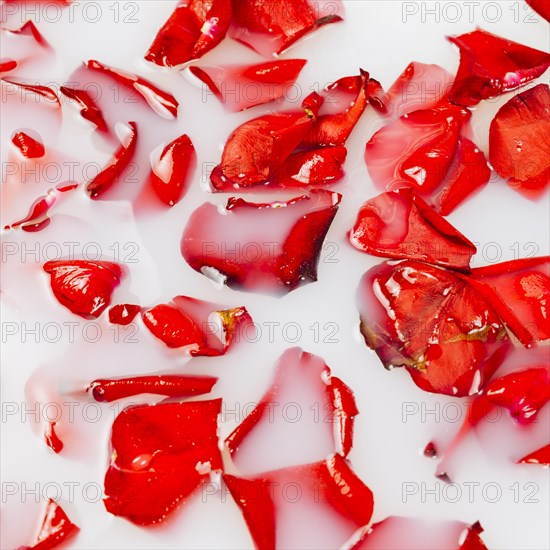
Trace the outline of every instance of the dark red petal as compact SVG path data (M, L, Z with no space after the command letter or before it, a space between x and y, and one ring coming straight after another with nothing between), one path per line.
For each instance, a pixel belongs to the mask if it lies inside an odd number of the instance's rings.
M184 134L165 146L159 158L152 165L150 177L150 184L155 192L162 202L170 206L176 205L187 191L193 171L196 166L196 152L192 142L188 136Z
M100 131L107 132L108 128L101 111L88 91L83 89L70 88L66 86L61 86L60 89L61 93L73 101L80 109L80 115L85 119L93 123Z
M231 0L182 0L157 34L153 43L146 54L145 59L158 65L172 67L200 57L218 45L226 35L231 19Z
M134 89L148 104L156 113L165 118L177 118L178 103L173 95L160 89L150 82L137 75L123 71L119 69L110 67L94 60L90 60L85 63L86 68L106 75L123 85Z
M68 517L60 505L53 500L49 499L46 509L44 518L38 535L36 541L32 546L23 548L37 550L48 550L55 547L64 542L78 533L79 529Z
M218 379L214 377L206 376L155 375L116 379L99 379L92 381L87 390L91 392L96 401L109 402L142 394L152 394L178 398L189 397L209 393Z
M63 443L56 433L55 428L56 422L47 422L44 435L46 443L55 453L59 453L63 448Z
M260 204L232 198L227 201L226 213L221 213L216 206L206 202L192 214L184 231L181 246L182 256L192 268L216 280L225 282L229 287L252 290L288 292L305 283L317 280L317 265L323 241L337 211L341 196L337 193L321 190L311 192L311 196L302 196L288 201L269 204Z
M358 249L372 255L391 258L418 260L446 267L469 271L471 258L476 252L476 247L447 221L434 211L412 189L404 188L382 194L364 204L360 210L354 227L349 234L351 244Z
M539 464L545 466L550 466L550 444L547 445L529 454L518 460L518 464Z
M119 284L124 272L120 265L112 262L100 261L72 260L61 260L57 261L50 261L44 264L43 270L51 275L50 283L55 296L60 303L74 313L85 318L97 318L110 303L112 292Z
M117 183L133 158L135 152L138 133L136 124L133 122L128 122L128 127L124 127L125 136L121 140L121 145L108 163L97 176L87 183L85 188L90 198L96 199L102 196L113 184Z
M550 90L548 85L540 84L511 98L497 113L490 126L489 149L489 157L495 171L504 178L509 179L512 186L527 190L543 190L550 184L550 139L549 135L550 121Z
M489 401L499 406L507 408L513 418L523 425L536 421L538 412L550 399L550 376L547 367L542 366L528 369L524 371L511 373L490 382L484 389L484 393Z
M221 411L221 399L216 400L136 406L124 409L114 421L111 436L112 455L110 465L105 477L105 506L108 512L123 517L139 525L148 525L161 522L179 505L192 494L203 480L208 479L210 472L222 470L222 461L218 445L218 416Z
M18 131L13 135L12 140L13 143L24 157L29 158L42 158L45 154L45 149L43 144L40 140L40 136L36 135L37 139L34 138L22 131Z
M143 320L146 326L151 332L156 337L163 341L168 347L173 348L192 346L198 349L204 346L203 336L200 328L195 324L191 318L177 308L170 305L160 304L146 311L142 314Z
M110 308L109 313L109 321L114 324L123 325L129 325L141 310L141 306L132 304L118 304Z
M365 274L360 284L358 296L362 333L366 344L377 353L386 368L405 366L416 384L426 391L461 397L477 393L502 362L511 345L504 327L487 301L459 276L436 267L413 261L403 261L398 263L388 262L375 267Z
M476 522L467 529L465 533L465 538L460 547L459 550L487 550L487 548L481 539L480 534L484 531L480 523Z
M365 158L370 175L376 185L389 190L397 187L410 186L422 194L429 194L435 191L443 182L449 170L457 149L462 123L469 115L466 111L446 106L441 108L411 112L384 127L373 135L366 145Z
M291 90L302 69L307 61L302 59L289 59L268 62L255 65L234 65L203 67L193 66L189 67L190 72L204 82L212 92L224 105L231 112L235 112L259 105L267 103L286 96Z
M222 305L201 300L181 295L173 298L173 304L184 314L193 320L196 325L201 327L204 344L201 348L191 351L192 356L204 355L209 356L216 356L223 355L234 344L248 337L253 338L255 334L253 321L245 307L228 308ZM221 334L218 326L221 325ZM217 319L219 323L213 320ZM252 326L253 330L249 331Z
M356 124L369 103L369 86L370 78L368 72L361 70L360 75L343 78L327 86L324 92L324 102L317 117L303 142L304 146L312 147L344 145Z
M486 185L489 181L491 174L485 155L471 140L461 136L458 142L456 156L443 183L441 188L431 198L430 202L434 209L442 215L447 216L469 196Z
M542 257L511 261L474 269L471 274L478 291L483 294L504 322L525 347L532 347L535 342L550 339L550 322L549 318L550 304L550 256Z
M550 65L550 54L531 48L485 31L477 28L474 32L447 38L460 48L460 63L456 78L449 94L450 101L459 105L470 106L475 105L482 100L501 95L505 92L518 88L543 74Z
M267 57L279 54L303 36L320 26L342 20L343 12L343 7L340 0L329 2L311 2L307 0L282 0L275 2L259 2L255 0L233 0L233 21L228 33L232 38L243 43Z
M240 507L257 549L316 547L337 548L342 546L358 527L368 524L372 515L374 502L372 492L354 473L347 462L339 455L332 455L324 461L267 472L252 478L241 478L226 475L226 482L236 503ZM315 517L319 513L323 518L323 522L303 521L303 517Z
M529 4L533 9L535 11L548 21L550 21L550 3L546 0L526 0L527 4Z
M464 523L457 521L437 521L406 517L390 516L360 533L361 537L353 546L351 550L465 550L468 546L459 546L468 532L473 529L468 527ZM472 545L471 550L477 548ZM477 547L481 549L486 547Z
M211 180L214 188L219 191L234 191L240 188L254 185L266 182L282 164L304 138L310 127L316 114L311 112L309 103L303 110L262 116L251 120L238 127L229 137L225 145L220 164L212 171Z
M12 84L17 87L23 90L36 94L44 99L48 103L54 104L58 108L62 107L60 101L54 90L50 87L37 84L33 84L25 82L20 79L3 77L2 81Z
M413 61L409 64L387 92L386 102L390 113L396 117L400 117L408 113L418 110L431 109L445 103L453 81L453 76L440 66L432 64L430 65Z
M339 146L340 147L328 147L292 153L283 163L275 173L268 184L263 185L268 191L273 187L294 188L298 187L302 188L310 186L329 185L337 182L344 177L343 165L347 155L347 148Z
M307 460L317 460L335 451L345 457L351 449L353 442L353 419L358 413L353 393L339 378L331 376L331 371L322 358L305 352L299 348L291 348L280 357L272 383L257 405L236 429L226 438L226 445L240 471L250 473L293 465L295 456L304 456L304 450L309 454ZM257 448L262 448L265 458L258 454ZM293 417L296 410L301 413Z

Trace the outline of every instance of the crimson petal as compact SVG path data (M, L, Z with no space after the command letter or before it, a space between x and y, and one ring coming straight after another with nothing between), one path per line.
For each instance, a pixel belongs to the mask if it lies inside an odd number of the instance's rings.
M30 92L36 94L41 97L49 103L55 104L57 107L61 107L60 101L57 95L54 90L50 87L42 85L28 83L20 79L3 77L2 80L19 88Z
M280 54L300 38L319 27L326 24L342 21L343 7L340 0L315 2L304 0L282 0L275 2L259 2L255 0L233 0L233 23L229 30L229 35L267 57Z
M257 549L313 547L340 548L357 528L369 523L372 515L374 503L372 492L353 472L347 461L337 454L319 462L267 472L252 478L241 478L234 476L224 476L236 504L240 507ZM324 520L319 522L303 521L303 517L320 517ZM286 493L287 488L293 488L292 496ZM300 496L294 501L295 492Z
M359 287L358 296L362 333L366 344L375 351L386 368L405 366L419 388L427 391L460 397L477 393L500 365L511 347L504 327L488 302L459 275L428 264L405 260L399 263L387 262L373 268L364 275Z
M209 393L218 379L214 377L202 376L157 375L115 379L99 379L92 381L86 391L90 391L96 401L109 402L142 394L153 394L176 398L189 397Z
M100 197L114 184L119 180L131 161L135 152L138 133L135 122L128 122L128 127L123 127L126 134L121 141L121 145L107 165L90 181L86 184L85 188L90 198L95 199Z
M110 308L109 313L109 320L111 323L125 326L130 324L136 316L141 310L141 308L139 305L129 304L118 304Z
M90 70L99 72L108 76L123 85L133 89L140 94L147 103L156 113L165 118L176 118L179 104L173 95L160 89L150 82L137 75L123 71L119 69L108 66L94 60L90 60L85 63L85 67Z
M496 172L504 178L509 178L512 186L527 190L542 191L550 184L550 139L548 131L550 127L550 90L548 85L540 84L511 98L497 113L490 126L489 149L489 158Z
M196 165L196 152L192 142L188 136L184 134L165 146L158 160L152 164L150 179L150 185L162 202L170 206L177 204L181 199L187 190L192 172Z
M290 292L303 283L317 281L317 265L323 241L337 211L342 195L324 190L311 191L311 196L301 196L288 201L268 204L251 203L241 199L229 198L225 213L221 213L216 206L206 202L192 214L184 231L181 246L182 256L192 268L218 281L222 281L232 288L252 290Z
M525 464L539 464L547 467L550 466L550 444L547 445L529 454L518 460L518 464L524 463Z
M50 47L47 41L37 28L33 21L27 20L21 27L17 29L1 29L11 34L18 35L30 36L39 44L44 47Z
M74 313L85 318L97 318L110 303L112 292L119 284L124 272L121 266L117 263L102 261L72 260L61 260L44 263L43 270L51 276L51 286L56 299L64 306Z
M218 416L221 411L221 399L216 400L136 406L124 409L114 421L111 435L112 455L110 465L105 477L105 507L111 514L124 517L138 525L148 525L163 522L171 512L194 492L202 481L208 479L210 472L222 470L222 461L218 444Z
M529 4L533 9L535 11L539 14L545 19L550 22L550 5L547 0L526 0L527 4Z
M480 293L484 295L503 321L525 347L532 347L536 342L546 340L550 338L549 310L550 306L550 256L535 258L515 260L474 269L471 274L473 282Z
M468 106L476 105L482 100L497 96L524 85L543 74L550 65L550 54L531 48L485 31L477 28L474 32L447 38L460 49L460 65L452 88L449 94L450 101L459 105Z
M22 131L18 131L13 135L12 140L13 144L17 147L23 156L27 158L42 158L45 154L45 149L43 144L40 140L40 136L36 135L37 139L34 138Z
M85 119L93 123L100 131L104 132L108 131L107 125L104 119L101 111L88 91L83 89L70 88L66 86L61 86L60 89L61 93L70 99L74 101L77 106L80 107L80 115Z
M230 112L240 111L284 97L289 92L307 61L302 59L290 59L267 62L255 65L235 65L204 67L191 66L188 70L207 85L214 94Z
M476 247L447 221L434 211L411 189L404 188L382 194L364 204L359 212L354 228L350 231L350 241L353 246L362 251L372 255L392 258L417 260L469 272L471 258L476 252Z
M182 64L200 57L218 45L226 35L231 19L231 0L182 0L157 34L153 43L146 54L145 59L158 65L170 67Z

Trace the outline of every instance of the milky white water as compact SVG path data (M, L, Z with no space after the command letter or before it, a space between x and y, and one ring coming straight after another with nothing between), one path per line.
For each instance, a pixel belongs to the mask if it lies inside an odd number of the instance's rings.
M228 195L205 196L208 171L219 161L224 141L238 124L274 109L269 105L229 115L209 91L181 75L149 65L141 57L177 2L105 2L78 2L62 12L51 7L33 14L17 11L5 17L11 29L33 18L58 57L41 52L37 61L27 60L17 75L59 88L85 60L94 59L142 76L175 95L180 104L178 121L163 120L141 101L104 87L107 120L136 121L140 131L137 154L142 155L186 132L192 139L198 154L198 167L189 193L169 211L146 199L135 208L121 197L137 197L150 166L138 166L105 201L91 201L81 189L68 194L56 205L51 225L39 233L4 232L2 248L2 512L1 547L7 549L30 543L47 495L59 498L68 514L82 530L70 548L243 548L252 546L247 528L230 496L210 486L174 514L164 527L145 530L107 513L99 499L109 453L109 429L121 404L93 404L81 391L93 378L162 372L215 375L220 378L211 396L225 398L220 435L226 437L269 387L279 355L290 346L299 346L320 356L355 393L360 413L356 420L354 447L349 456L354 470L375 493L375 521L394 515L483 523L485 544L491 549L548 549L549 469L513 464L528 437L504 418L491 430L482 425L479 440L470 436L453 456L451 489L434 477L437 462L421 455L428 440L449 441L462 422L466 410L461 401L422 393L403 370L385 371L376 356L365 347L359 334L354 292L364 271L381 261L356 252L345 240L361 203L378 193L370 180L363 160L365 143L384 122L369 107L347 142L346 180L334 187L344 198L328 234L319 265L319 281L279 298L215 287L209 279L191 269L180 256L180 238L189 215L206 200L224 206ZM284 57L309 59L298 80L300 99L289 98L287 108L299 105L302 96L362 67L387 88L411 60L440 64L454 74L459 53L442 37L469 31L476 25L541 50L548 46L548 27L519 1L468 4L356 0L345 2L346 22L327 26L292 48ZM109 325L106 314L94 323L74 316L54 299L41 266L46 260L67 257L113 259L127 265L128 274L114 294L114 302L152 305L184 294L234 307L245 305L257 325L256 336L219 358L186 359L157 340L138 321L126 328ZM47 149L63 155L62 173L30 179L22 192L31 199L2 207L2 226L25 216L32 200L66 178L83 181L106 163L119 144L103 137L73 109L65 108L58 130L55 114L28 101L16 106L11 88L2 98L2 160L7 163L10 135L22 127L38 131ZM548 254L550 245L549 193L533 204L495 178L489 186L450 216L450 221L479 247L474 266L526 256ZM198 62L207 65L262 62L261 56L229 39ZM474 140L487 153L488 126L493 115L512 93L477 106L472 121ZM55 456L35 433L35 422L60 415L60 435L65 431L66 450ZM543 445L549 405L540 414L529 451ZM307 440L296 440L295 459L312 459ZM316 516L306 506L295 517L324 522L326 510ZM35 405L25 403L37 385L45 392ZM247 195L246 199L264 203L274 195ZM61 406L46 409L44 399ZM266 468L281 462L268 458ZM3 187L9 184L4 165Z

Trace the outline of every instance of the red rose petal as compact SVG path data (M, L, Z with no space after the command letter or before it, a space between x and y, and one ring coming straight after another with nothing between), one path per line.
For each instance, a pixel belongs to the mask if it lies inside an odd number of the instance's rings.
M178 398L189 397L209 393L218 379L214 377L206 376L155 375L116 379L98 379L93 381L87 389L93 396L96 401L109 402L142 394L152 394Z
M484 389L484 394L490 402L508 409L512 417L521 424L526 424L536 421L538 412L550 399L550 375L546 366L532 368L519 372L511 373L490 382Z
M48 550L55 547L64 542L78 533L79 529L68 517L59 504L50 498L46 507L44 519L35 543L29 547L23 547L24 549L43 550Z
M548 21L550 21L550 5L547 0L526 0L527 4L529 4L533 9L535 11Z
M476 522L467 529L465 533L465 538L460 547L459 550L487 550L487 548L481 539L480 534L484 531L480 523Z
M518 464L537 464L542 465L547 467L550 466L550 444L547 445L529 454L518 460Z
M392 258L417 260L469 272L471 259L477 248L448 222L435 212L411 189L404 188L382 194L364 204L360 210L354 227L350 233L350 241L353 246L362 251L372 255Z
M310 196L298 197L289 201L269 204L259 204L233 198L228 200L226 212L222 214L215 205L206 202L192 214L182 236L181 249L183 257L192 268L216 280L225 282L229 287L251 290L290 292L303 283L317 281L317 265L323 241L337 211L341 196L337 193L320 190L311 192Z
M462 136L458 141L456 156L442 185L431 197L430 203L433 208L443 216L447 216L469 196L486 185L489 181L491 174L485 155L472 141Z
M387 92L387 100L389 111L396 117L400 117L411 112L421 109L432 109L446 102L447 95L453 82L453 77L443 68L435 64L430 65L413 61L409 64Z
M269 183L264 186L267 191L275 187L288 188L302 188L311 186L328 185L340 181L344 176L343 165L347 155L347 148L339 146L340 147L326 147L305 151L294 152L288 157L274 174ZM255 186L252 190L258 190Z
M7 29L3 28L2 30L13 35L18 35L29 36L33 38L37 43L44 47L50 47L47 41L37 28L33 21L27 20L21 27L17 29Z
M465 550L468 546L459 546L465 535L466 530L470 531L466 524L458 521L437 521L406 517L390 516L370 527L353 546L351 550Z
M100 261L72 260L61 260L57 261L50 261L44 264L43 268L45 272L51 275L50 283L56 299L64 306L74 313L85 318L97 318L110 303L112 292L119 284L124 272L120 265L112 262Z
M124 127L125 136L121 140L121 145L115 153L112 158L99 174L86 184L86 191L91 199L97 199L103 195L107 190L119 180L131 161L135 152L138 133L136 124L133 122L128 122L128 127Z
M196 166L196 153L193 144L188 136L184 134L165 146L161 153L160 158L153 163L150 176L150 185L162 202L170 206L177 204L181 199L187 190L193 170Z
M61 86L60 89L61 93L73 101L80 109L80 115L85 119L93 123L100 131L104 132L108 131L107 125L104 119L101 111L88 91L83 89L70 88L66 86Z
M51 448L55 453L59 453L63 448L63 443L56 433L55 428L56 422L47 422L44 436L47 446Z
M496 172L504 178L509 178L512 186L520 189L536 191L543 191L550 183L550 139L549 135L550 121L550 90L548 85L541 84L511 98L497 113L490 126L489 150L489 158Z
M403 261L398 263L388 262L375 267L365 274L360 284L358 295L362 334L367 345L376 352L386 368L405 366L416 384L425 391L461 397L477 393L502 362L511 346L504 327L487 301L459 276L436 267L413 261Z
M42 158L45 154L45 149L43 143L38 140L42 139L36 134L36 140L25 132L19 131L13 135L12 140L13 143L24 157L29 158Z
M356 475L345 460L339 455L332 455L324 461L267 472L253 478L238 478L234 476L225 476L227 484L246 521L257 549L314 547L319 548L340 548L357 528L369 523L372 515L374 502L372 492ZM305 520L314 517L317 521Z
M471 274L475 286L485 297L508 327L525 347L532 347L535 342L547 340L550 336L549 310L550 306L550 256L544 257L516 260L474 269Z
M288 94L307 61L302 59L290 59L267 62L255 65L235 65L204 67L192 66L188 70L207 85L212 92L230 112L237 112L281 98Z
M230 136L225 145L220 164L214 169L211 175L211 180L215 189L219 191L234 191L240 188L267 182L274 173L305 137L317 113L310 110L312 106L317 107L316 100L311 104L311 95L304 102L303 110L265 115L251 120L238 127Z
M266 57L270 57L281 53L302 37L320 26L342 20L343 12L343 7L340 0L328 2L311 2L307 0L283 0L275 2L258 2L254 0L241 0L233 3L233 18L232 25L229 30L229 36L245 44Z
M505 92L518 88L543 74L550 65L550 54L531 48L485 31L481 28L469 33L447 39L460 48L460 65L452 88L449 94L450 101L459 105L470 106L475 105L482 100L501 95Z
M324 102L320 109L317 117L302 144L311 147L344 145L350 134L369 103L369 86L370 78L368 72L361 70L360 75L356 76L345 77L327 86L324 92Z
M27 83L20 79L3 77L2 80L19 88L22 92L27 91L42 97L46 103L53 104L60 109L61 105L60 101L55 91L51 87L35 84Z
M191 318L177 308L170 305L160 304L146 311L142 314L144 323L154 336L160 339L170 348L189 347L193 347L198 350L204 345L202 332L199 327L195 324Z
M141 310L141 308L139 305L129 304L119 304L110 308L109 313L109 320L111 323L125 326L130 324L136 316Z
M146 54L145 59L158 65L170 67L182 64L200 57L218 45L224 38L230 25L232 9L230 0L182 0L157 34L153 43Z
M304 460L304 452L308 452L306 461L315 460L335 452L347 457L353 443L353 421L358 412L352 390L338 378L331 376L331 371L322 358L305 352L298 348L290 348L279 358L272 384L257 405L236 429L226 438L226 443L235 463L241 472L253 473L293 465L298 460ZM262 449L261 458L257 449Z
M462 123L470 116L467 111L447 106L428 110L416 111L407 114L384 127L373 135L366 145L365 158L370 176L377 186L390 190L398 187L411 186L421 194L429 194L437 190L445 179L457 150Z
M11 71L16 68L18 64L15 60L7 58L1 58L0 61L0 73L4 72L8 72Z
M123 517L138 525L148 525L161 522L179 505L192 494L203 480L208 479L210 472L222 470L222 461L218 445L218 416L221 411L221 399L216 400L136 406L124 409L113 422L111 438L112 452L111 463L105 477L105 508L112 514Z
M123 71L119 69L110 67L94 60L90 60L85 63L85 67L90 70L99 72L108 76L120 84L134 89L148 104L156 113L165 118L177 118L178 101L171 94L160 89L150 82L137 75Z

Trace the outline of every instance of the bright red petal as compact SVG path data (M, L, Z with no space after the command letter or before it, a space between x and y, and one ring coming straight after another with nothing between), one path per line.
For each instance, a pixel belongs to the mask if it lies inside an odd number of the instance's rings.
M459 105L470 106L475 105L482 100L501 95L505 92L518 88L543 74L550 65L550 54L537 50L487 32L481 29L458 36L447 38L460 48L460 65L452 88L449 95L451 101Z
M550 90L548 85L541 84L511 98L497 113L490 126L489 158L496 172L504 178L509 179L511 186L526 190L543 191L550 183Z
M226 476L226 481L235 501L242 511L254 541L258 549L315 547L320 548L341 548L358 528L369 523L372 515L374 503L372 492L354 473L347 462L339 455L332 455L324 461L267 472L252 478L238 478L234 476ZM303 518L322 518L322 521L308 521Z
M303 36L320 26L342 20L343 12L343 7L340 0L331 1L311 2L307 0L282 0L275 2L259 2L255 0L240 0L233 3L233 19L229 34L232 38L245 44L266 57L271 57L282 52Z
M184 134L167 145L163 150L159 159L152 166L150 178L150 184L155 192L162 202L170 206L177 204L181 199L187 190L190 183L190 178L196 165L196 152L192 142L188 136Z
M436 267L413 261L382 263L365 274L360 284L358 295L362 334L367 345L376 352L386 368L405 366L416 384L426 391L460 397L477 393L500 365L511 346L504 327L487 301L459 276Z
M48 261L43 267L44 271L51 275L51 286L54 294L58 301L72 312L85 318L97 318L110 303L112 292L119 284L124 272L119 264L103 261L70 260Z
M78 533L79 529L68 517L59 504L50 499L47 505L45 515L36 542L31 547L23 547L24 549L43 550L48 550L54 548L72 537Z
M144 58L158 65L170 67L182 64L200 57L218 45L224 39L230 24L232 11L231 0L182 0L176 8L170 17L159 31Z
M139 305L129 304L118 304L110 308L109 313L109 320L111 323L125 326L130 324L136 316L141 310L141 308Z
M12 138L13 143L24 157L29 158L42 158L45 154L45 149L39 135L36 135L37 140L24 132L20 131L14 134Z
M181 249L183 257L192 268L218 281L225 282L229 287L250 290L289 292L305 282L317 281L317 265L323 241L337 211L341 195L323 190L311 192L310 196L298 197L289 201L269 204L248 203L242 199L229 199L225 213L221 213L216 206L206 202L192 214L182 236Z
M204 67L192 66L188 70L206 84L212 92L224 105L231 112L235 112L270 102L283 97L289 93L307 61L302 59L290 59L267 62L255 65L235 65Z
M21 79L3 77L2 80L17 87L24 93L25 91L33 93L44 99L47 104L51 104L57 108L61 107L60 101L55 91L51 87L37 84L27 83Z
M485 296L500 317L525 347L532 347L535 342L550 339L550 257L543 257L511 261L474 269L471 274L478 291Z
M518 464L524 463L525 464L537 464L542 465L547 467L550 466L550 444L529 454L518 460Z
M359 212L357 220L350 234L350 243L358 249L372 255L391 258L418 260L446 267L469 271L471 258L476 252L476 247L448 222L435 212L411 189L404 188L382 194L364 204Z
M61 86L60 89L61 93L71 100L80 108L80 115L85 119L93 123L100 131L104 132L108 131L107 125L104 119L101 111L88 91L83 89L70 88L66 86Z
M467 529L465 533L465 538L460 547L459 550L487 550L487 548L483 542L480 536L483 531L483 529L478 521Z
M177 398L189 397L209 393L218 379L214 377L204 376L153 375L116 379L99 379L92 381L87 390L91 392L96 401L105 402L111 402L116 400L143 394L151 394Z
M529 4L533 9L535 11L539 14L545 19L550 22L550 3L546 0L526 0L527 4Z
M98 199L110 188L117 183L130 163L133 157L135 152L138 133L136 124L133 122L129 122L128 127L124 127L125 136L121 140L121 144L110 161L102 170L99 174L86 184L86 191L91 199Z
M164 521L169 514L195 491L201 482L209 477L210 472L222 470L222 461L218 445L218 416L221 411L221 399L217 400L137 406L124 409L114 421L111 435L112 455L110 465L105 477L105 506L108 512L125 518L138 525L148 525Z

